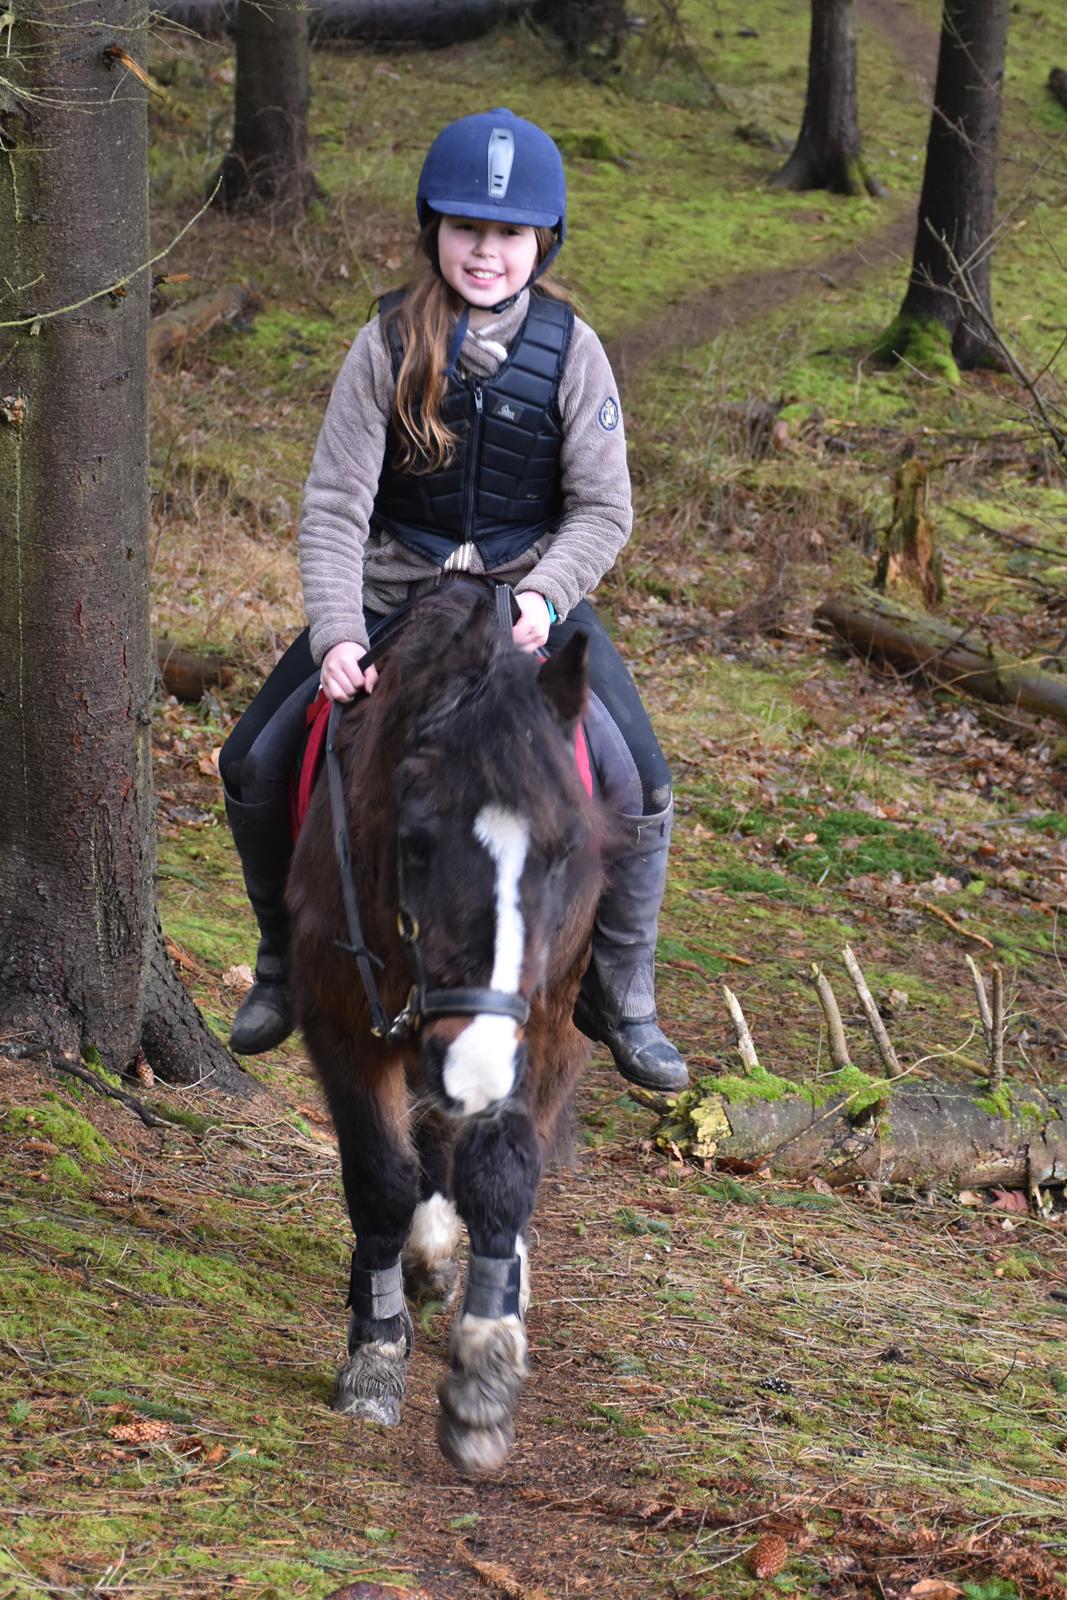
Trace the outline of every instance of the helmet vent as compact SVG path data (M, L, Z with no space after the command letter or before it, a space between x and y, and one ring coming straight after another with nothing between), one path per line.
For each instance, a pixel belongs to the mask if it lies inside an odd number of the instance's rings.
M491 198L501 199L506 196L514 159L515 144L513 133L509 129L497 128L490 133L488 145L488 193Z

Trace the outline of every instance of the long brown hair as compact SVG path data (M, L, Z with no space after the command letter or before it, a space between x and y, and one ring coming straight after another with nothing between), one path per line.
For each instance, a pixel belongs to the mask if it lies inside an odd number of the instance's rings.
M445 283L436 268L436 238L441 219L437 215L421 230L419 248L426 262L405 287L402 301L386 315L399 334L403 355L397 378L392 419L400 444L394 463L400 470L418 475L439 470L452 461L458 440L440 416L447 387L447 364L455 317L463 310L463 299ZM547 228L535 228L540 263L555 243L554 231ZM571 304L568 293L543 278L537 284L538 291Z

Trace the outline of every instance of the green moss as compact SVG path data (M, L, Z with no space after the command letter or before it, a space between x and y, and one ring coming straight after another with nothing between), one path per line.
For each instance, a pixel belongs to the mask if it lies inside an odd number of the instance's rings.
M714 1086L714 1091L729 1104L740 1104L758 1101L772 1102L795 1096L798 1092L797 1084L787 1079L774 1075L760 1065L740 1076L728 1074L703 1081Z
M842 1094L847 1095L846 1114L853 1120L859 1120L875 1108L885 1104L889 1091L884 1081L870 1076L852 1065L829 1074L818 1082L816 1104Z
M1010 1087L1005 1083L997 1089L975 1097L975 1106L990 1116L1012 1121L1017 1109Z
M900 313L878 339L871 356L875 361L889 365L903 361L929 376L941 377L954 386L960 382L959 369L953 356L951 335L938 319Z
M812 822L808 830L816 835L816 844L791 849L785 856L790 868L805 878L820 882L870 874L884 875L898 871L907 882L923 881L948 870L949 865L937 841L921 829L907 826L857 810L844 808L833 810L828 816Z
M45 1092L40 1104L30 1107L11 1107L5 1114L2 1125L11 1133L22 1133L49 1140L74 1152L86 1163L94 1166L103 1164L114 1156L113 1148L107 1139L97 1131L89 1121L52 1092ZM74 1172L82 1176L79 1167L71 1163Z
M598 161L617 161L623 153L617 142L611 135L597 130L587 131L567 130L555 134L556 142L565 158Z

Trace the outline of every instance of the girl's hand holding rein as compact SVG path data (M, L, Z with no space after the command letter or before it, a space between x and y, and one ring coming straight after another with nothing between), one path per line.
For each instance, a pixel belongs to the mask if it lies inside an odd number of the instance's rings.
M378 668L372 664L363 673L359 664L366 652L363 646L345 640L328 650L322 661L320 681L323 690L331 701L349 702L360 689L371 694L378 679Z
M520 592L515 597L521 613L519 620L513 626L514 643L525 652L531 653L539 649L546 643L551 623L548 605L543 595L533 590Z

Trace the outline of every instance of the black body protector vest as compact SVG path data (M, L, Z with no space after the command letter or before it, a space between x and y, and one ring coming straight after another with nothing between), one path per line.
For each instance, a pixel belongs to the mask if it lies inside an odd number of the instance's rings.
M563 510L560 463L562 428L558 392L575 316L572 307L532 290L526 319L501 368L490 378L450 376L441 415L458 439L452 463L431 473L415 474L396 469L399 439L392 423L371 520L371 531L388 533L441 568L460 544L474 543L487 570L510 563L559 523ZM395 322L384 324L396 378L403 354ZM381 313L384 317L402 299L400 293L382 296Z

